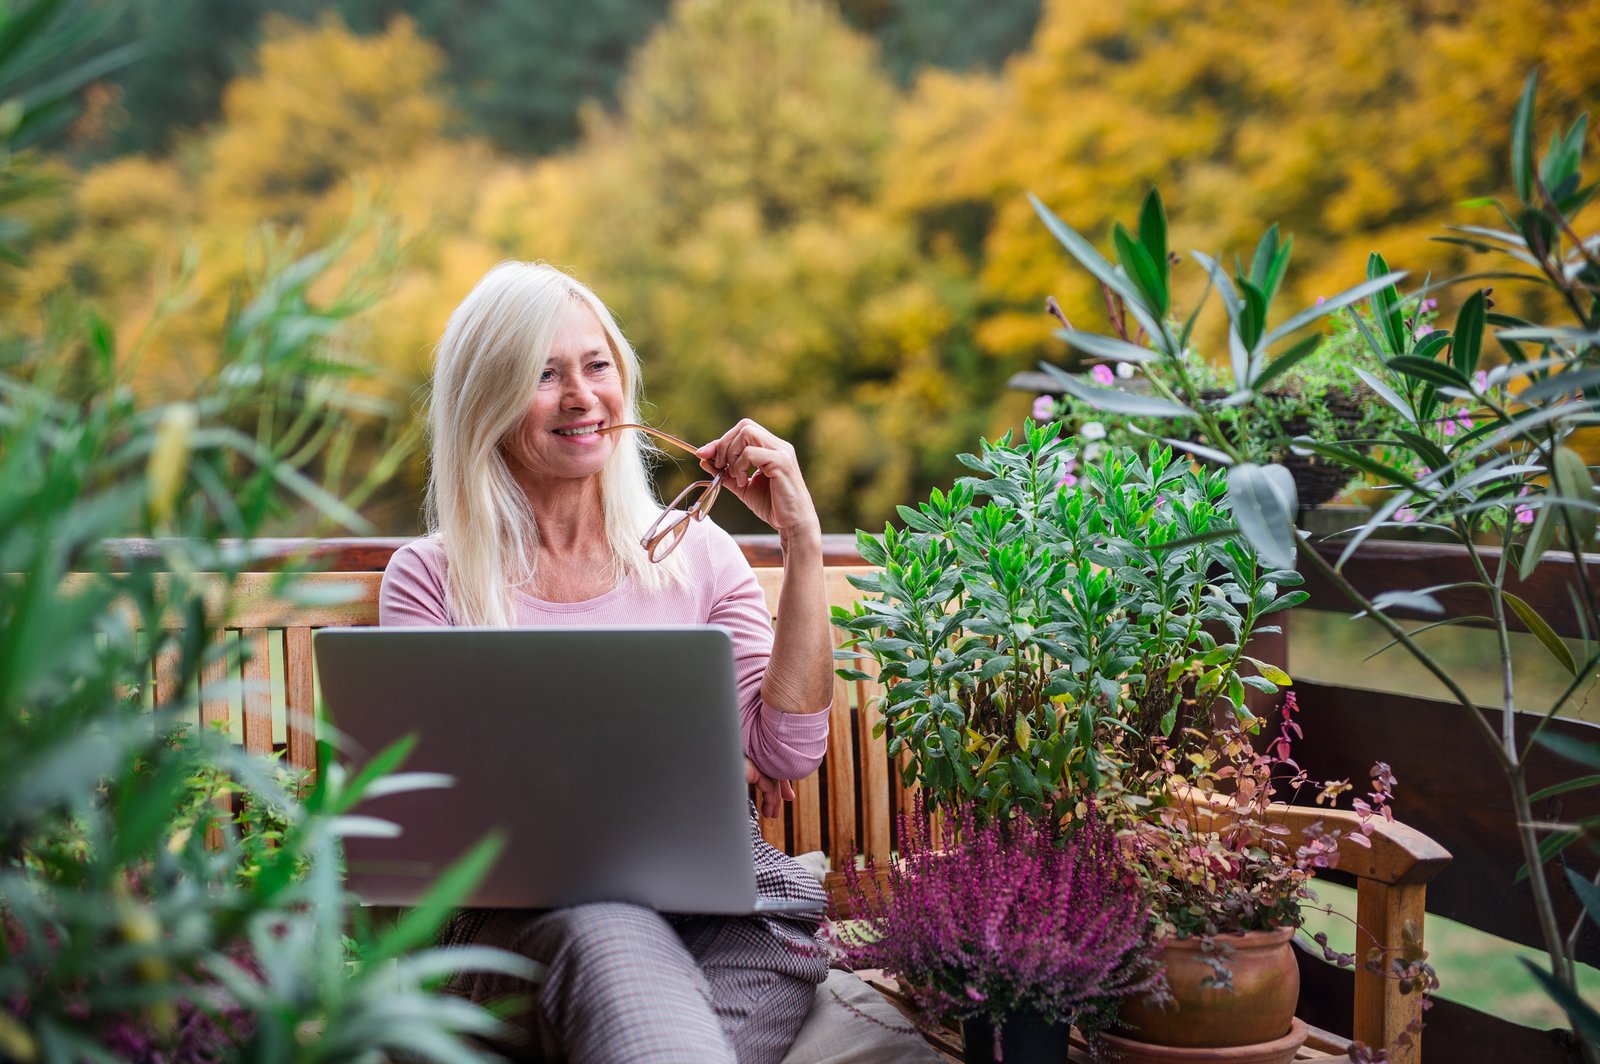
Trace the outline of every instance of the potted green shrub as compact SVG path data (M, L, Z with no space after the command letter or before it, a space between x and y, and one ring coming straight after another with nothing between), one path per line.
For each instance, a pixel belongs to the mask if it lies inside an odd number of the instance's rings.
M853 634L841 657L870 657L887 689L883 713L890 754L902 756L905 782L918 784L928 808L1004 832L1040 816L1048 824L1079 821L1085 806L1102 793L1116 797L1111 809L1136 812L1141 798L1121 791L1123 774L1155 771L1160 744L1188 741L1179 723L1213 715L1250 722L1246 690L1276 691L1287 676L1244 652L1251 635L1272 631L1270 615L1301 600L1295 573L1264 571L1247 545L1205 538L1229 524L1218 473L1175 458L1170 448L1153 444L1145 455L1115 448L1086 466L1056 425L1027 423L1016 440L1009 434L960 460L975 472L917 507L899 509L906 528L859 536L860 551L879 571L856 580L866 596L834 621ZM1004 910L1013 901L1000 884L978 881L959 911ZM1095 1029L1106 1020L1098 1007L1075 1019ZM908 978L933 977L935 989L949 979L908 965ZM901 876L896 891L940 892L939 882L909 889ZM905 845L910 853L924 849L914 832ZM923 1000L945 1003L933 989L922 989ZM917 862L905 874L915 877L931 865ZM893 920L878 933L898 935Z
M1476 577L1451 589L1482 595L1496 639L1502 686L1498 720L1487 713L1443 663L1389 612L1396 606L1438 610L1435 588L1366 594L1297 532L1294 479L1278 463L1262 464L1227 433L1198 389L1149 376L1149 396L1133 396L1054 370L1062 388L1108 412L1162 416L1185 447L1196 437L1207 457L1229 465L1227 496L1238 503L1241 533L1272 563L1289 567L1298 559L1315 569L1443 685L1504 772L1546 961L1528 968L1567 1015L1584 1061L1600 1064L1600 1010L1579 991L1574 939L1562 924L1556 899L1565 891L1580 899L1586 919L1600 919L1600 895L1577 869L1555 864L1566 847L1595 838L1593 823L1544 822L1535 812L1535 800L1595 785L1592 774L1536 792L1529 777L1530 741L1509 725L1526 693L1517 683L1529 663L1508 637L1513 628L1527 628L1573 678L1543 710L1546 721L1563 710L1600 670L1600 653L1587 638L1576 656L1546 618L1511 590L1516 580L1548 579L1566 587L1585 635L1600 630L1600 614L1586 565L1546 566L1553 551L1592 552L1596 541L1595 477L1576 445L1600 413L1595 383L1600 331L1600 238L1579 219L1600 188L1582 175L1587 115L1553 131L1542 155L1537 134L1536 75L1530 72L1509 127L1510 202L1486 199L1473 204L1498 213L1488 224L1456 226L1442 240L1503 257L1510 272L1476 272L1428 285L1435 292L1464 284L1452 326L1421 334L1408 325L1402 272L1392 272L1382 255L1370 255L1366 281L1287 316L1237 283L1208 254L1192 253L1222 297L1238 404L1252 405L1322 338L1301 331L1344 308L1365 308L1351 323L1382 366L1362 379L1402 420L1379 461L1340 445L1304 439L1303 446L1380 482L1386 499L1345 541L1345 559L1375 533L1425 526L1462 548ZM1140 218L1138 240L1119 239L1113 262L1035 198L1041 220L1077 264L1117 293L1146 338L1135 343L1113 322L1116 336L1070 330L1073 348L1135 367L1180 366L1189 332L1166 324L1171 305L1165 217L1154 195ZM1489 275L1528 298L1529 318L1497 309L1482 281ZM1538 723L1536 739L1591 770L1600 760L1591 744L1554 741Z
M882 710L890 754L903 759L904 782L918 784L928 806L973 805L980 817L1006 818L1014 810L1062 818L1121 771L1118 756L1152 765L1150 738L1171 736L1183 716L1251 718L1246 691L1274 692L1289 679L1281 670L1246 653L1251 636L1274 632L1271 615L1304 600L1295 571L1263 569L1249 545L1214 536L1231 526L1221 473L1177 459L1168 447L1152 444L1146 454L1115 448L1093 464L1079 465L1073 441L1062 438L1058 425L1028 423L1016 441L1009 435L959 459L976 473L914 508L899 508L905 528L858 536L859 550L880 571L854 580L866 594L851 611L836 610L835 623L853 634L840 657L868 656L888 689ZM1111 750L1111 737L1122 732L1145 740Z
M1382 369L1361 333L1372 322L1335 317L1333 330L1299 360L1285 368L1249 405L1228 401L1234 387L1230 374L1186 345L1172 361L1146 364L1144 375L1159 378L1170 391L1180 388L1180 375L1215 412L1217 425L1256 462L1280 462L1294 477L1300 506L1315 507L1330 501L1360 476L1360 470L1292 442L1302 437L1364 453L1372 441L1385 440L1407 425L1397 411L1374 393L1361 375ZM1169 419L1130 412L1109 411L1070 392L1040 396L1034 406L1036 419L1059 419L1077 433L1089 460L1107 445L1143 446L1150 438L1171 435ZM1274 290L1288 264L1292 240L1280 242L1275 226L1262 239L1252 260L1252 272L1238 276L1237 284L1268 292ZM1411 297L1403 308L1405 329L1423 337L1434 331L1437 303L1433 298ZM1103 386L1115 385L1119 375L1134 381L1130 363L1098 364L1090 369L1094 381ZM1459 426L1454 422L1439 425L1434 434L1450 436ZM1051 308L1071 336L1071 327L1052 300ZM1113 316L1113 325L1126 330L1127 314ZM1107 298L1114 306L1122 297L1108 290Z

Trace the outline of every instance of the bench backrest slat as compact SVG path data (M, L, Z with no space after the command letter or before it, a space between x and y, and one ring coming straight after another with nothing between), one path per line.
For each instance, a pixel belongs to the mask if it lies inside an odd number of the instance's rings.
M315 764L315 740L314 727L315 683L311 645L312 629L304 624L285 628L285 705L289 711L286 715L286 756L291 764L311 769Z
M270 645L274 635L281 637L281 632L263 628L250 628L239 631L245 652L242 661L242 714L244 747L253 754L270 754L273 750L273 736L272 719L273 701Z
M309 593L297 602L283 597L281 573L246 573L236 583L227 637L242 641L247 655L239 673L243 692L230 704L230 678L220 663L208 666L202 678L200 721L232 725L237 705L244 746L257 754L280 750L289 764L307 772L315 770L314 721L317 695L311 646L313 632L322 627L377 624L378 572L308 574L297 581ZM763 836L791 854L824 849L836 869L852 852L866 855L885 866L890 856L892 816L909 800L887 755L885 739L872 737L881 689L874 682L835 680L828 749L820 771L796 784L797 797L778 819L762 821ZM829 605L849 606L859 595L847 577L868 571L865 566L839 566L824 570ZM770 610L775 614L781 592L781 569L759 566L756 571ZM342 585L354 595L350 601L327 604L325 594ZM274 741L274 704L283 708L283 743ZM844 632L834 629L835 645L844 639Z

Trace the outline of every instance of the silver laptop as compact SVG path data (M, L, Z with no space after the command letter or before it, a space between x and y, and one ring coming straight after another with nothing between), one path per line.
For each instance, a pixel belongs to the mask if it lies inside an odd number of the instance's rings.
M327 628L314 633L314 649L325 709L332 724L356 745L344 759L359 763L408 733L420 739L402 770L448 774L454 786L371 798L356 811L398 824L401 833L391 838L349 838L345 845L350 889L368 905L414 904L438 874L493 828L506 832L508 845L468 901L474 907L550 908L595 901L628 901L664 912L719 914L817 910L816 904L757 898L730 636L718 626L666 628Z

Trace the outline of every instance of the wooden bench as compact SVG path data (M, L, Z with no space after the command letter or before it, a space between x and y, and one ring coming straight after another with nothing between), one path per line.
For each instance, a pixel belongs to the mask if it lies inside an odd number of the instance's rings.
M320 627L376 624L381 571L402 539L345 541L283 541L268 545L268 556L311 556L331 570L300 578L318 592L310 598L321 603L339 586L350 590L350 600L337 604L292 604L280 597L281 575L269 559L262 572L245 573L237 583L228 638L239 640L250 650L243 666L242 743L254 753L281 753L291 765L310 772L315 764L314 736L306 725L317 703L310 634ZM842 898L842 864L857 852L886 867L890 859L893 820L915 798L872 729L880 718L876 684L836 679L828 751L818 772L796 784L797 797L781 818L762 823L764 837L790 854L822 850L832 862L826 885L834 899ZM1398 948L1408 921L1421 934L1427 882L1449 862L1449 854L1423 835L1398 823L1381 826L1369 850L1348 843L1341 848L1341 869L1357 879L1362 951L1373 943ZM1393 980L1356 970L1354 1016L1344 1036L1317 1028L1300 1060L1342 1057L1352 1038L1377 1046L1391 1044L1418 1012L1417 998L1400 994ZM829 536L825 556L829 604L847 606L860 596L847 577L868 571L849 536ZM774 612L778 607L782 559L774 537L740 537ZM231 722L225 675L211 674L203 679L200 717L205 722ZM1281 814L1292 829L1304 826L1328 813L1284 806ZM155 552L152 544L126 541L113 548L125 556ZM289 711L280 738L274 734L273 703L278 697ZM1411 1064L1421 1059L1416 1043L1391 1055L1393 1061ZM153 679L158 691L170 681L159 664Z

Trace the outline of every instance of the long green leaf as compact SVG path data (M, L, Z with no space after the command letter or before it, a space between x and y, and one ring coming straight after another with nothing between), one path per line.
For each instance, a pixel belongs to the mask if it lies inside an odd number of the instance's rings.
M1544 554L1553 542L1557 524L1557 514L1561 511L1555 506L1544 506L1539 509L1534 521L1534 525L1524 546L1518 570L1520 580L1525 583L1531 578Z
M1510 592L1502 590L1502 595L1528 629L1554 658L1571 674L1576 675L1577 665L1570 650L1550 626L1525 600Z
M461 906L498 858L506 842L504 834L496 831L485 836L464 856L442 873L425 895L374 947L368 958L368 963L375 965L416 949L432 941L439 928L451 911Z
M1551 471L1560 498L1582 505L1561 505L1567 527L1578 542L1567 544L1576 552L1587 551L1594 540L1596 529L1593 482L1584 459L1569 447L1561 446L1556 449Z
M1225 453L1213 448L1189 441L1171 437L1160 437L1163 443L1175 448L1195 455L1213 463L1224 466L1232 465L1234 460Z
M1540 840L1537 848L1541 864L1547 863L1573 844L1581 839L1582 835L1579 831L1562 830L1552 832ZM1518 866L1512 881L1518 885L1529 876L1529 865L1525 862Z
M1526 205L1533 206L1534 149L1533 118L1538 79L1537 71L1531 71L1525 80L1524 88L1514 112L1512 123L1510 167L1514 188L1520 200Z
M1394 285L1379 284L1372 290L1370 303L1373 317L1386 341L1389 354L1393 356L1403 355L1406 351L1406 336L1403 325L1400 297ZM1390 272L1387 263L1380 254L1374 252L1369 255L1367 270L1369 283L1380 280Z
M1573 369L1552 375L1530 385L1517 394L1517 400L1530 406L1550 398L1563 397L1600 386L1600 366L1580 369Z
M1291 475L1280 465L1263 466L1247 462L1233 466L1228 472L1227 497L1241 531L1266 561L1275 568L1292 569L1295 563L1295 533L1293 523L1297 502L1296 491Z
M1135 282L1156 314L1164 316L1168 306L1168 296L1164 274L1147 249L1119 222L1113 225L1113 240L1125 273Z
M1385 527L1395 512L1415 499L1416 495L1413 491L1402 489L1396 493L1355 530L1354 534L1341 553L1334 568L1339 569L1348 561L1363 542L1379 529Z
M1409 405L1399 394L1370 372L1357 367L1354 371L1366 385L1410 423L1415 424L1416 418Z
M1324 443L1305 436L1294 439L1294 446L1317 453L1345 465L1377 477L1392 484L1413 489L1419 486L1405 471L1372 458L1356 450L1335 444Z
M1542 801L1546 799L1579 790L1600 786L1600 774L1593 774L1580 777L1547 787L1529 795L1529 801Z
M1084 384L1076 377L1048 363L1041 363L1040 368L1050 375L1068 392L1100 409L1116 413L1163 418L1192 418L1196 413L1189 408L1157 398L1139 395L1119 389L1097 387Z
M1559 733L1546 731L1538 734L1537 739L1538 744L1575 763L1587 768L1600 770L1600 743L1589 742Z
M1284 337L1328 314L1395 285L1407 276L1407 271L1384 272L1384 273L1301 311L1267 333L1263 338L1263 345L1269 347Z
M1548 972L1526 958L1520 958L1521 962L1548 994L1565 1012L1575 1031L1580 1037L1592 1044L1600 1044L1600 1012L1582 1000L1577 993Z
M1318 349L1324 339L1319 335L1310 335L1297 342L1288 352L1270 361L1250 384L1254 388L1262 388L1272 380L1308 357Z
M1451 358L1452 366L1468 379L1476 369L1479 361L1486 313L1486 297L1481 289L1467 299L1459 310L1453 335Z
M1567 867L1566 872L1568 882L1573 892L1579 899L1588 917L1600 926L1600 888L1573 868Z
M1030 192L1027 197L1038 215L1051 233L1073 257L1099 281L1124 298L1130 311L1150 336L1164 335L1161 326L1145 304L1143 297L1130 281L1120 273L1084 238L1062 220L1037 197Z
M1087 354L1116 361L1141 364L1153 361L1158 357L1157 353L1121 339L1074 329L1058 329L1054 335L1072 347Z
M1432 360L1402 355L1389 360L1388 365L1391 369L1412 378L1445 387L1470 391L1471 387L1470 380L1451 366Z
M1167 219L1163 203L1158 190L1153 186L1142 203L1139 220L1139 238L1152 259L1161 266L1164 279L1167 272L1168 245L1167 240ZM1583 143L1580 136L1578 143Z

